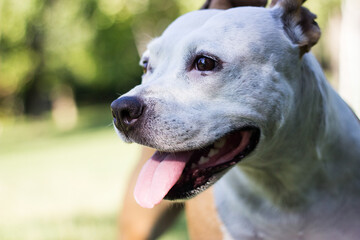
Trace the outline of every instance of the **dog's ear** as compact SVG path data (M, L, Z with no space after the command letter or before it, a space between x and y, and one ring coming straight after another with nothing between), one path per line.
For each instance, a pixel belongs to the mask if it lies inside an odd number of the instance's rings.
M311 47L317 43L320 37L321 33L320 29L318 25L315 21L316 15L312 13L306 8L301 5L307 0L273 0L270 5L274 10L280 9L281 13L281 18L284 25L284 29L291 40L299 46L300 50L300 56L310 51Z
M265 7L267 3L267 0L207 0L201 9L227 9L235 7L246 6L250 6Z

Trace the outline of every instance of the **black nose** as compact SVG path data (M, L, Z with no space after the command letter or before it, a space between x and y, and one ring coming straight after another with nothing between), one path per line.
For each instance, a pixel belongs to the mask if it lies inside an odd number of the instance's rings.
M134 125L136 121L140 118L143 112L144 106L143 101L140 99L136 97L121 97L112 102L111 105L112 114L114 119L114 122L117 128L124 131L128 130L128 127Z

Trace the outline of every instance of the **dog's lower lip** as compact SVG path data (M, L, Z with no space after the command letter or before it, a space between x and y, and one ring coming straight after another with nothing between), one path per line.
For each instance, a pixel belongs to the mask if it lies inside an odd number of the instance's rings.
M222 138L227 140L226 144L229 145L229 143L238 137L240 138L240 143L230 143L234 146L225 146L221 148L225 153L219 153L218 157L215 153L214 158L219 157L220 161L211 159L211 156L207 163L200 162L203 155L208 155L213 148L215 143L219 143L219 140L205 148L195 150L190 160L187 164L179 180L170 190L164 198L169 200L186 199L191 197L206 189L219 179L225 171L239 162L254 150L258 143L260 138L260 130L256 127L246 127L233 132ZM247 133L251 135L243 135ZM230 153L226 152L228 149ZM245 146L243 142L246 142ZM244 137L247 139L242 139ZM225 157L221 159L224 155Z

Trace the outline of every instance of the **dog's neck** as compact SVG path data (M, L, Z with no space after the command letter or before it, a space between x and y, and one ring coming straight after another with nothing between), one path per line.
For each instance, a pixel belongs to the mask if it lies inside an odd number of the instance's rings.
M360 166L360 161L348 163L360 156L359 134L360 130L358 120L349 108L335 92L328 83L318 63L311 54L306 54L300 63L298 71L292 71L294 75L291 84L297 84L293 103L285 121L276 131L276 137L265 138L263 149L259 152L258 159L238 164L241 170L258 191L274 204L287 209L306 207L319 199L320 191L324 191L339 197L346 191L359 195L360 189L353 190L353 186L359 186L360 174L358 170ZM352 166L350 170L348 166Z
M337 224L339 228L345 230L354 229L357 221L353 221L359 213L360 205L354 206L360 195L360 174L358 170L360 166L360 126L358 120L349 108L335 92L327 82L318 63L311 54L306 54L299 66L298 72L294 70L294 81L301 85L296 87L295 100L288 117L276 132L276 136L265 140L261 149L255 154L256 158L241 162L227 173L215 186L215 198L220 217L229 230L237 238L250 234L254 234L268 225L273 224L272 229L285 227L286 231L280 231L278 236L286 236L282 239L294 239L304 229L313 228L319 220L325 229L331 229L332 224ZM246 226L243 231L239 231L239 226Z

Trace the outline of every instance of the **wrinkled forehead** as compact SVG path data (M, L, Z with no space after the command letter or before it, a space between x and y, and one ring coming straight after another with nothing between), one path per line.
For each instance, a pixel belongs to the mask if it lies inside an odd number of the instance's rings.
M222 41L225 35L228 40L235 40L246 39L251 42L251 37L255 41L262 37L266 39L275 33L278 33L279 27L276 20L273 16L272 12L268 9L257 7L240 7L227 10L200 10L183 15L173 22L164 32L160 37L153 40L148 46L148 50L153 53L158 54L162 49L171 50L184 40L191 38L191 40L198 39L209 40L207 39Z
M210 19L224 10L218 10L212 9L210 10L202 10L191 12L181 16L175 20L172 24L170 24L160 37L154 39L149 43L147 47L149 51L154 53L158 52L161 48L166 49L170 49L179 42L185 37L202 27Z

